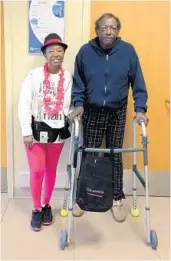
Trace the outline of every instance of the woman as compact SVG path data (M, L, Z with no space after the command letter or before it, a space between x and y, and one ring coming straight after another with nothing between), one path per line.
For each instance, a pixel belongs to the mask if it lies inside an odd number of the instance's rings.
M35 231L40 231L43 225L50 225L53 219L50 201L55 184L56 172L60 155L64 144L64 140L70 137L70 133L68 129L68 125L66 121L66 117L69 113L71 98L72 76L62 65L65 52L68 46L61 39L57 34L52 33L47 36L41 49L42 52L46 60L44 66L36 68L30 71L22 84L20 95L18 111L22 134L26 150L30 171L30 185L33 203L33 207L31 221L31 229ZM41 204L41 195L43 179L44 181L44 189L43 204Z

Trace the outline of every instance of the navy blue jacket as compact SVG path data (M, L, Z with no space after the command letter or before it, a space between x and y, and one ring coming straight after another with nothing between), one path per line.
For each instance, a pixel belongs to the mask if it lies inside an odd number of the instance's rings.
M145 113L147 110L146 102L148 97L144 80L138 57L133 46L130 44L121 40L121 38L117 38L114 46L108 54L100 47L98 38L95 38L88 43L82 46L76 57L75 64L75 68L73 80L72 97L72 102L75 107L85 106L87 104L98 107L102 107L116 109L121 107L127 103L128 98L129 86L131 85L133 91L134 107L135 112L141 112Z

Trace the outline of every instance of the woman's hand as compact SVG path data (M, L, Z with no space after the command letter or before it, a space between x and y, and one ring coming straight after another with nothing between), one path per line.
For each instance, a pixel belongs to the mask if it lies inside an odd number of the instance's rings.
M33 145L33 136L31 135L29 136L25 136L23 137L23 141L26 147L31 148Z

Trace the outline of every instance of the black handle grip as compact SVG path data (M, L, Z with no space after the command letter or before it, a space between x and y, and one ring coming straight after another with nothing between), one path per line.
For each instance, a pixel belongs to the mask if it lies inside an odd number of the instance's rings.
M74 153L73 166L75 169L77 166L77 161L78 155L78 151L75 151Z
M79 149L77 142L75 145L75 149L73 159L73 167L76 168L77 166L78 155Z

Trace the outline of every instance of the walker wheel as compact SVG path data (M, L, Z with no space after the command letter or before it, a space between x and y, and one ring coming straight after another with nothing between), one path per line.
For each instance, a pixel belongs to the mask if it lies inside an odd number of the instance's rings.
M64 231L61 231L60 236L60 249L63 250L64 250L67 245L67 241L68 235L66 230L62 230Z
M157 249L158 244L158 240L156 231L154 230L150 230L150 245L152 249Z
M132 208L131 211L132 218L133 217L139 217L140 213L139 214L139 209L137 207L136 209Z
M61 209L60 213L62 217L64 217L68 216L68 210L66 209Z

